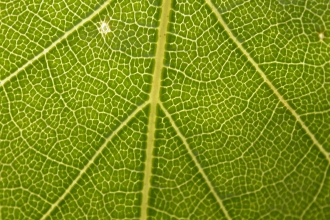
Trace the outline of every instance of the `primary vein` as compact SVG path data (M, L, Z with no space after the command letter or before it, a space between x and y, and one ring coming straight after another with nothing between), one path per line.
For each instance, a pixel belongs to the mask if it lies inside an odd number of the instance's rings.
M162 11L158 35L157 51L155 57L155 66L152 85L152 88L150 96L150 104L151 102L150 110L150 114L148 128L148 136L146 154L145 170L143 191L142 194L141 219L147 219L148 198L149 192L151 186L152 162L152 157L154 145L155 128L157 103L159 102L159 96L161 84L161 74L163 67L164 53L165 55L166 37L167 28L169 21L169 15L171 7L171 1L167 0L162 2Z

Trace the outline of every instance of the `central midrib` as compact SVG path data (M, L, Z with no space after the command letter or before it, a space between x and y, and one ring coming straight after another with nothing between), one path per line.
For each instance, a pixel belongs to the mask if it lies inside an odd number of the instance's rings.
M148 126L148 134L146 154L145 168L144 183L142 194L141 219L147 219L147 214L149 194L150 189L151 185L152 163L152 158L154 145L154 141L156 126L156 116L157 104L159 100L160 89L161 85L161 74L163 67L163 63L165 51L167 27L169 22L169 17L171 5L172 0L167 0L162 2L161 18L158 33L158 38L155 59L155 64L153 76L152 87L150 95L150 114Z

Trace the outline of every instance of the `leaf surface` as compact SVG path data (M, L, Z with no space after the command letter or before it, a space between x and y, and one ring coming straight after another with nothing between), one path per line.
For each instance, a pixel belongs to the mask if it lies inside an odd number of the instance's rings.
M0 219L319 219L330 219L330 22L330 4L327 0L227 1L218 0L190 1L168 0L118 1L29 1L1 1L0 69Z

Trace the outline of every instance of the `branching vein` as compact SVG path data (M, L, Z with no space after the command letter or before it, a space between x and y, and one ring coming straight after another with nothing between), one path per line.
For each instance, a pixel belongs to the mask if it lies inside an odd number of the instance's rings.
M178 127L176 125L174 121L171 116L161 103L160 104L160 105L165 114L170 121L173 127L180 138L183 142L190 156L196 165L199 171L203 177L209 188L212 193L220 206L224 214L228 220L232 219L231 218L229 215L227 210L224 205L222 201L219 197L214 188L211 182L204 171L197 159L190 148L188 143L187 143L186 139L180 131Z

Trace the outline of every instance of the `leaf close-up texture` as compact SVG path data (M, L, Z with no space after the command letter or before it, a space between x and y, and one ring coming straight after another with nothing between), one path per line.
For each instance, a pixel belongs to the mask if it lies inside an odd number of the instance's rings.
M0 0L0 219L185 219L305 219L328 220L330 215L330 0L105 0L101 1L55 0Z

